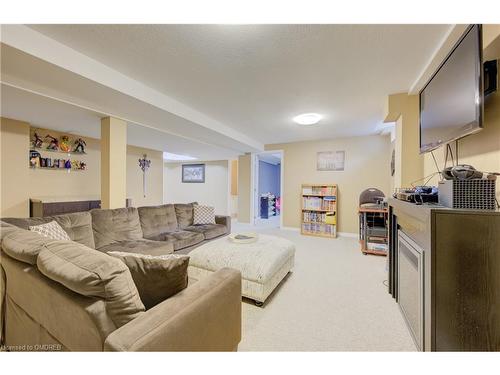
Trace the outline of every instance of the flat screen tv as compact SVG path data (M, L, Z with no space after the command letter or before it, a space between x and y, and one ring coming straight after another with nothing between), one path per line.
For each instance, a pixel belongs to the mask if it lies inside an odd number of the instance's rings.
M429 152L445 144L480 130L482 125L483 90L482 73L482 38L480 25L470 25L420 93L420 153Z

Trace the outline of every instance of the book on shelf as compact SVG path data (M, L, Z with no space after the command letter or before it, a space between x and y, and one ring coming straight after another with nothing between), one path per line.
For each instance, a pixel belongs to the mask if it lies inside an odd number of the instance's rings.
M316 195L327 196L331 196L336 194L336 187L332 186L303 186L302 189L302 195Z
M303 208L306 209L316 210L320 210L322 206L322 199L319 197L303 197Z
M303 221L306 222L325 222L325 217L326 217L325 213L311 212L303 212Z
M322 223L302 223L302 231L307 233L318 234L335 236L336 234L336 229L335 225L328 224Z
M327 210L335 210L336 206L336 198L332 196L328 196L330 197L324 197L323 200L322 205L322 209Z
M325 220L324 220L326 224L331 224L335 225L336 223L336 212L328 212L326 213L325 214Z
M337 185L308 185L304 184L302 187L302 193L301 230L303 234L327 237L336 237L336 229L337 219L336 215L337 193Z
M387 252L388 250L388 245L386 244L380 243L368 242L367 245L367 249L370 250Z
M303 187L302 190L302 195L311 195L313 194L313 190L312 187Z
M334 211L336 207L336 201L335 197L311 197L305 196L307 197L303 197L303 203L302 207L305 209L316 210L330 210ZM325 199L328 198L330 199Z
M332 225L336 224L336 213L334 212L311 212L305 211L302 215L302 221L306 222L323 223L328 224L332 224Z

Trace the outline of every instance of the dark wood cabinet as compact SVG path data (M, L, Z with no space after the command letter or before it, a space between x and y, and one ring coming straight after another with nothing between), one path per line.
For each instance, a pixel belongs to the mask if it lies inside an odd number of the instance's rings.
M88 211L94 208L100 208L101 204L101 200L85 200L65 201L45 202L41 200L36 199L30 199L30 217L41 217L78 212Z
M398 282L397 231L401 230L424 250L423 325L424 351L500 351L500 211L459 210L443 208L438 206L420 206L396 200L390 200L389 291L397 301L398 291Z
M96 208L101 208L101 200L95 199L88 200L84 199L65 199L49 198L45 200L38 198L30 198L30 217L43 217L64 214L79 212L89 211ZM126 207L132 207L132 199L127 197L125 204Z

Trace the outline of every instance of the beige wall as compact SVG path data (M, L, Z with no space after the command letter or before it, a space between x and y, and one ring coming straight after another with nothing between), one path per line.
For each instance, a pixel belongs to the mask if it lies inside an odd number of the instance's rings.
M205 166L205 183L182 183L182 164L189 164L187 163L165 163L164 178L164 203L186 203L195 201L199 203L214 206L217 214L228 215L229 213L230 178L229 173L229 164L227 160L218 161L202 162Z
M26 217L29 211L28 193L29 183L29 163L28 159L29 145L29 123L4 118L0 118L0 191L0 217Z
M229 215L234 218L237 218L238 212L238 160L236 159L230 161L230 173L231 187L230 192L229 211Z
M127 146L127 189L126 193L127 197L132 199L132 204L137 207L141 206L156 205L162 204L163 200L163 152L131 146ZM151 165L146 174L146 197L144 197L143 190L143 173L139 166L138 160L142 158L144 154L147 154L147 159L151 160Z
M0 138L1 142L1 158L0 162L1 178L1 190L0 217L10 216L25 217L29 216L29 197L100 197L101 188L100 161L100 141L96 139L85 137L87 144L86 155L73 156L86 162L88 170L79 172L70 172L55 170L31 170L28 165L29 137L29 123L1 118ZM139 206L143 204L152 205L161 204L163 200L163 165L162 152L128 146L126 163L127 173L127 197L132 199L133 206ZM148 174L148 195L145 199L142 195L142 172L138 165L138 159L146 152L153 163Z
M127 166L124 162L127 152L127 125L125 121L111 117L107 117L101 119L101 194L101 207L106 209L121 208L125 207L127 195Z
M230 171L231 179L231 195L236 196L238 195L238 160L231 160L230 163L231 167Z
M250 201L251 181L251 154L245 154L247 155L240 156L238 160L238 200L237 204L238 212L238 221L244 223L250 223L251 221Z
M500 24L488 24L483 26L483 45L484 51L483 58L486 60L492 59L496 59L500 58Z
M54 170L32 169L28 168L29 181L28 192L28 197L82 196L95 197L100 197L100 183L101 179L100 170L100 141L96 139L84 137L87 144L86 149L87 154L81 155L72 155L70 159L76 159L84 161L87 165L87 170L83 171L74 171L68 172L64 170ZM52 153L42 151L40 151L43 157L60 158L67 158L66 154ZM55 137L59 137L62 133L48 129L49 134ZM22 140L29 146L29 139ZM42 133L46 132L45 128Z
M388 95L387 100L385 122L396 122L395 130L396 136L395 144L396 156L396 172L394 178L394 184L396 188L401 187L410 187L414 182L423 178L424 168L423 169L424 159L419 150L419 99L418 95L409 95L405 93Z
M391 186L391 191L393 191L397 188L405 187L402 182L402 156L403 150L402 137L400 136L402 128L402 116L400 116L396 122L395 128L395 132L396 136L393 143L395 152L395 172L393 178L393 186Z
M390 136L376 136L341 138L332 140L301 142L282 144L267 145L265 150L280 149L284 150L284 190L282 211L283 217L283 226L288 227L299 227L301 214L300 207L301 183L333 183L338 185L338 232L358 233L358 217L357 212L359 195L365 188L374 187L381 189L386 195L390 194ZM346 150L345 171L316 171L316 165L317 151L339 151ZM244 184L240 179L240 192ZM242 168L240 162L240 174Z
M395 164L395 170L394 175L391 176L390 181L390 191L391 195L395 190L396 186L396 179L400 180L399 173L399 172ZM396 150L396 140L395 140L391 142L391 146L389 152L391 158L392 156L392 152Z

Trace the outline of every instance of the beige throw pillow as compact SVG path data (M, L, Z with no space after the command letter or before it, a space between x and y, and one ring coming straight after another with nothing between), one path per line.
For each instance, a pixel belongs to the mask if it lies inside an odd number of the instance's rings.
M188 283L188 277L187 270L189 262L189 256L172 254L155 256L142 254L112 251L107 254L123 261L129 269L142 301L147 310L186 288Z
M215 208L211 206L198 205L194 205L193 208L193 225L211 224L215 224Z
M71 239L61 226L55 221L51 221L51 222L44 224L33 226L29 226L29 230L37 233L45 237L56 240L62 240L71 241Z

